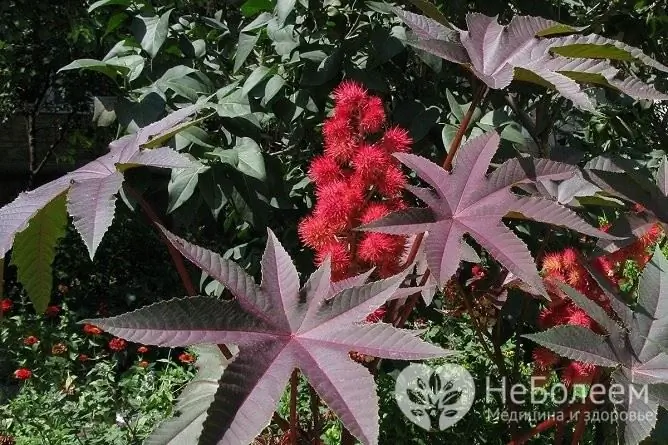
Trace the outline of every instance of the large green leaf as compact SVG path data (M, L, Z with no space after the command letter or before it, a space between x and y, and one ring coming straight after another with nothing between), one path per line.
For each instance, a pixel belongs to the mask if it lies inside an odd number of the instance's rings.
M167 38L169 27L169 17L172 11L173 10L169 10L160 16L156 15L152 16L139 16L140 21L143 23L143 27L138 25L137 32L137 39L140 40L141 47L153 58L155 57Z
M252 51L257 42L259 38L259 33L253 34L249 34L243 32L239 34L237 49L234 60L234 64L233 71L235 72L239 70Z
M31 220L27 228L16 235L12 257L12 263L17 266L19 280L26 290L31 301L37 313L43 313L46 309L50 300L53 282L52 271L52 264L55 257L55 250L58 240L64 235L67 224L66 199L64 193L39 210Z
M189 168L177 169L172 170L171 178L168 185L169 203L167 212L170 213L182 206L193 194L198 183L199 176L210 168L200 164Z
M282 25L293 10L296 4L296 0L277 0L276 11L278 19L279 25Z
M264 66L259 66L253 71L244 83L242 89L242 95L246 95L268 75L271 73L271 69Z
M58 72L70 70L81 69L90 70L102 73L115 80L119 74L126 75L130 70L126 65L115 65L115 64L93 59L78 59L65 66L60 68Z
M116 5L129 6L131 2L131 0L99 0L90 5L88 9L88 13L90 13L97 9L101 7L113 5Z

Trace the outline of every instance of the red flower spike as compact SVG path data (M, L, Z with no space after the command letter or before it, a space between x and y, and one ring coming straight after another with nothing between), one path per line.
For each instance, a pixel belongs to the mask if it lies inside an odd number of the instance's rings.
M54 305L50 305L52 306L48 306L45 312L45 316L48 318L53 318L58 316L61 310L60 306Z
M551 253L544 256L543 262L542 271L547 274L558 273L562 272L562 268L561 253Z
M137 353L141 354L145 354L149 352L149 348L145 346L141 346L137 348Z
M332 241L336 232L332 226L325 218L312 215L301 220L298 226L298 231L301 241L306 245L314 249L318 249Z
M351 274L348 273L351 263L350 254L347 243L339 242L332 242L319 249L316 255L316 264L318 266L324 262L328 255L330 254L333 280L339 280L345 278Z
M594 322L583 310L576 308L571 309L571 310L566 323L563 324L582 326L587 328L591 328L594 326Z
M124 339L118 338L114 338L109 341L108 346L110 350L117 352L123 351L127 347L127 343Z
M472 274L475 278L476 277L480 278L485 276L485 271L483 267L477 264L475 264L472 268Z
M340 162L348 162L354 153L356 145L355 141L350 131L348 122L341 119L333 119L326 122L323 127L323 132L325 144L325 155L334 159Z
M400 257L404 250L405 246L405 236L400 236L371 232L365 234L359 244L358 251L359 258L374 264L381 264L390 259Z
M575 384L589 384L596 371L596 366L584 362L572 361L566 367L563 371L561 378L564 384L568 386L571 386Z
M572 248L566 248L562 253L561 258L564 269L571 269L579 266L578 255L576 250Z
M84 354L79 354L78 358L76 359L80 362L86 362L90 359L88 355Z
M385 216L395 209L389 206L384 202L376 202L374 203L370 203L364 211L360 219L360 224L367 224L371 222L381 218Z
M559 362L560 358L554 353L548 349L543 347L538 347L533 350L532 356L536 364L540 369L545 370L550 369Z
M374 96L369 98L365 105L361 111L360 122L360 130L365 133L375 133L381 130L385 120L385 112L382 101L379 97Z
M400 127L396 126L387 130L381 139L379 145L390 154L397 152L406 152L410 151L410 147L413 142L407 130Z
M366 321L370 323L376 323L382 321L387 311L385 307L381 307L376 310L372 313L370 314L366 317Z
M362 145L357 151L353 157L352 164L360 179L364 182L371 182L385 174L385 171L391 162L391 159L388 154L378 147L373 145Z
M144 360L138 362L137 366L144 369L148 367L149 366L149 362Z
M368 95L367 90L355 81L347 80L341 83L334 91L334 96L337 107L344 105L355 105L366 102Z
M400 168L394 165L387 166L387 168L383 176L378 181L378 190L384 197L392 198L401 194L406 184L406 179Z
M184 352L178 356L179 361L180 361L185 364L190 364L195 362L195 358L191 354L187 353Z
M16 379L21 380L27 380L31 378L33 374L32 371L26 368L20 368L16 370L15 370L13 374Z
M343 173L338 163L333 158L322 156L318 156L312 160L308 174L310 179L319 187L325 186L335 181L342 179Z
M324 219L335 229L342 229L348 227L352 222L352 218L364 201L363 193L359 189L349 186L346 182L341 181L330 184L318 191L318 203L315 210L315 215Z

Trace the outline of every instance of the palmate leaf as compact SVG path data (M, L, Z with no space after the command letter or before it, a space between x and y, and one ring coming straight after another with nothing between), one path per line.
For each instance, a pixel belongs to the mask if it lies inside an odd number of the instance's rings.
M26 228L30 220L45 206L57 197L64 194L68 195L68 211L74 218L74 224L82 237L92 259L104 234L113 220L114 212L114 195L119 191L124 178L120 172L136 166L147 166L165 168L185 168L192 165L192 161L167 147L163 147L152 150L143 150L142 147L154 139L170 133L171 129L197 111L198 106L192 106L176 111L159 121L140 129L134 134L125 136L109 145L110 152L74 171L54 181L48 183L34 190L20 194L14 201L0 209L0 257L11 248L15 235Z
M37 313L43 313L47 308L51 295L53 285L52 264L55 257L55 250L58 240L65 235L67 220L66 204L64 195L60 195L38 211L25 230L17 234L15 241L15 251L11 262L17 267L18 279L23 285Z
M183 346L205 343L233 343L239 346L238 356L228 365L220 380L201 433L198 444L224 444L237 445L250 443L269 422L292 371L296 367L302 371L322 398L356 437L366 444L376 444L378 440L378 403L373 378L366 368L350 359L348 353L352 350L385 358L415 360L448 355L448 351L420 340L414 331L401 330L385 324L368 324L359 322L394 295L405 278L405 273L380 281L364 284L370 274L365 274L332 284L329 261L325 261L300 290L299 277L291 259L271 231L261 263L263 280L260 286L239 266L215 253L189 243L165 230L165 236L188 259L227 287L236 298L228 302L206 297L194 297L163 302L117 317L86 321L127 340L156 345Z
M625 229L630 229L624 234L628 236L637 233L644 233L646 227L658 222L666 229L668 229L668 197L666 179L667 166L665 156L661 163L654 181L642 172L636 170L637 166L626 159L618 158L612 158L600 156L588 162L585 166L584 170L586 178L600 188L607 194L630 202L639 204L644 207L644 211L638 218L626 217L628 225L622 221L618 227L612 227L618 234ZM600 246L608 251L615 247L604 244Z
M503 224L502 217L521 217L571 228L585 234L605 238L610 236L592 227L573 212L553 201L532 197L522 197L512 193L511 187L527 182L550 179L556 180L569 178L578 171L574 166L542 159L525 158L508 160L487 177L487 169L500 141L498 134L492 131L470 140L460 150L452 173L422 157L410 154L395 154L398 160L415 171L432 189L408 186L408 190L428 205L429 209L409 209L396 212L364 226L359 229L394 234L411 234L429 232L429 236L424 241L427 263L438 284L442 287L456 271L462 256L461 238L466 232L512 273L540 292L545 292L533 259L525 244Z
M514 80L528 81L552 88L581 108L590 110L595 107L589 96L580 89L579 82L603 86L615 89L636 99L665 100L668 96L636 78L620 79L620 71L604 59L636 61L668 73L668 68L644 54L641 50L601 36L576 34L578 29L538 17L515 16L507 26L499 25L497 18L475 13L466 16L467 30L450 27L426 17L395 8L395 13L414 31L408 42L416 47L452 62L464 65L489 87L493 89L504 89ZM557 34L574 34L566 36L554 36Z
M534 334L526 334L525 337L547 348L564 357L575 360L601 366L614 367L619 363L615 352L604 336L599 335L585 327L573 325L563 325L554 327L542 332Z
M217 345L200 345L194 348L197 358L196 365L199 371L192 381L183 389L174 408L177 415L161 423L144 443L146 445L179 445L196 443L197 439L203 430L203 424L207 417L207 412L213 400L218 389L218 382L231 361L226 359ZM230 347L230 351L235 355L238 351L237 347Z
M638 444L648 437L655 425L659 407L668 408L668 355L665 350L668 343L668 262L658 246L651 260L646 266L639 280L637 308L632 312L628 306L621 307L622 298L612 293L611 289L606 288L605 293L610 298L617 316L624 324L623 328L599 306L585 296L566 286L561 287L574 302L588 313L609 334L603 337L584 327L564 325L537 333L524 336L564 357L605 367L618 368L610 374L614 382L624 387L624 398L616 408L626 413L618 425L619 435L625 444ZM641 394L644 389L646 396L628 398L634 394Z

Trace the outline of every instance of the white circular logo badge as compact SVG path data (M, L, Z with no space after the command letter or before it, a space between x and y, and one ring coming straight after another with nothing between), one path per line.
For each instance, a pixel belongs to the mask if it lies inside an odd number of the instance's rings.
M412 363L401 372L396 380L395 391L395 398L403 414L414 423L428 431L442 431L452 426L465 416L472 406L475 396L475 385L472 376L464 367L454 364L444 364L436 368L423 364Z

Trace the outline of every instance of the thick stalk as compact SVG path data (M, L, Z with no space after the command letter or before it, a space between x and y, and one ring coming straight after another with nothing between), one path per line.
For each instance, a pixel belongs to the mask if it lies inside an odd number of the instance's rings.
M0 259L0 299L1 301L4 297L4 265L5 261L4 257ZM0 321L1 321L3 317L3 313L1 309L0 311Z
M457 132L450 145L447 156L443 163L443 168L449 171L452 169L452 165L455 155L461 144L463 138L469 126L476 108L486 96L488 89L486 85L481 84L475 91L470 105L458 128ZM400 315L397 319L395 326L402 327L408 317L404 314L410 314L419 300L419 298L412 296L399 311ZM419 247L425 234L420 234L416 238L411 251L413 257L410 262L408 260L405 265L410 265L417 254Z
M447 156L443 163L443 168L449 171L452 169L452 165L455 155L461 144L463 138L469 126L475 110L487 93L488 89L486 85L482 84L481 83L474 93L472 101L464 117L460 123L459 127L449 147Z
M555 426L567 423L573 413L581 411L585 406L585 404L574 404L560 411L557 415L545 420L527 432L521 435L521 436L510 441L507 445L523 445L535 436Z
M297 399L299 375L299 371L295 368L292 373L290 381L290 441L291 445L297 445L298 441L298 428L297 405Z
M321 427L320 422L320 400L319 396L313 387L309 384L310 400L310 405L312 421L312 431L311 437L319 443L320 431Z
M158 216L147 201L135 190L126 184L125 188L130 195L136 200L151 223L157 230L162 241L167 247L171 258L178 273L184 287L189 296L196 296L198 292L191 279L184 262L182 256L179 252L171 243L164 234L160 227L164 226ZM233 355L225 345L221 344L219 348L225 357L229 360Z
M189 296L196 296L198 293L187 271L182 257L178 251L165 236L160 227L163 226L158 216L147 201L135 190L131 187L126 185L126 189L128 192L138 203L147 217L157 230L163 242L167 247L173 262L181 279L183 285Z
M578 445L582 440L586 427L587 414L594 408L594 399L589 392L584 408L580 412L578 417L576 426L572 438L571 445ZM592 386L598 383L599 379L600 371L597 370L592 379Z

